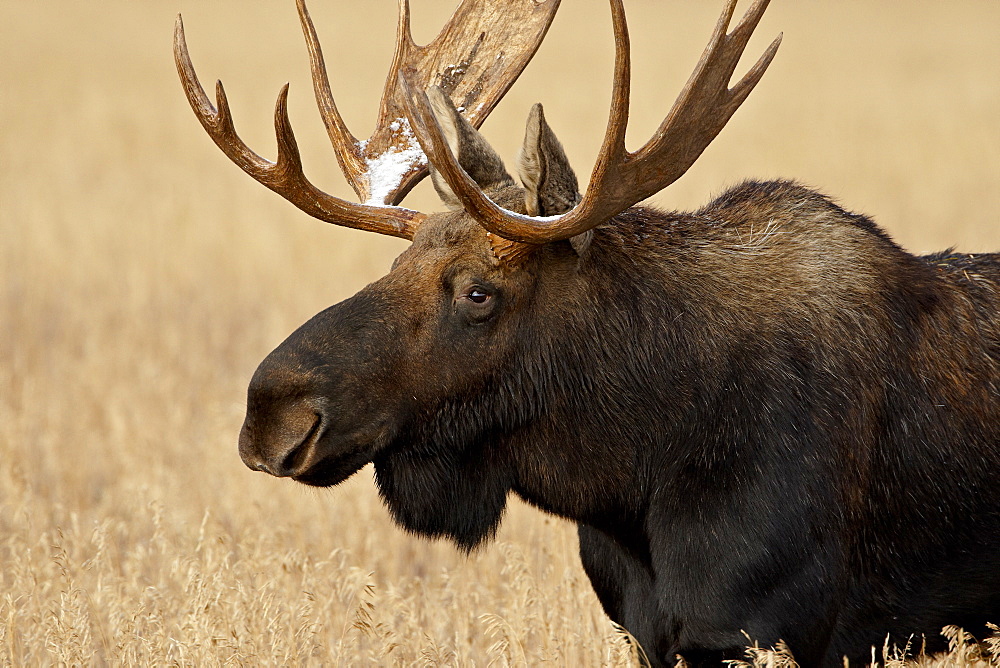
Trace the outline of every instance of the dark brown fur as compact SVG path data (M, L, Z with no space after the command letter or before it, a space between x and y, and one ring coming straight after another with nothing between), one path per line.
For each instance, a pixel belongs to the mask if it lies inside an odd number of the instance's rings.
M446 536L468 550L493 536L511 491L539 508L577 521L584 566L607 613L637 637L655 666L670 663L678 652L694 663L741 657L745 631L765 646L784 638L802 665L838 666L842 655L863 662L887 635L902 645L914 632L934 643L943 624L959 624L976 634L1000 612L1000 256L943 254L919 258L902 251L867 218L846 212L821 195L790 182L747 182L690 215L634 207L595 230L589 244L550 243L513 265L497 264L483 230L464 213L441 214L426 221L388 275L306 323L262 363L251 384L240 448L247 465L314 485L334 485L373 460L380 493L398 524L421 535ZM506 208L524 211L524 190L501 181L481 184Z

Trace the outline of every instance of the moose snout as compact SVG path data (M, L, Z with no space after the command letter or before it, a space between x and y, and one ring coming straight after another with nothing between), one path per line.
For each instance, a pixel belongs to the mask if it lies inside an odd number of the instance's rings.
M318 443L327 423L322 413L308 402L300 400L262 410L255 410L249 406L239 437L239 450L242 460L250 469L262 471L278 477L287 477L299 475L305 472L321 458L318 452Z

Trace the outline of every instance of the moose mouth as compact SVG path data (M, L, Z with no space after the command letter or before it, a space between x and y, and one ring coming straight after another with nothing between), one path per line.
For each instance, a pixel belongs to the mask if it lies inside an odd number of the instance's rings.
M302 473L292 476L293 480L313 487L330 487L342 482L358 471L371 461L371 457L366 448L359 452L352 452L344 455L322 459Z
M302 441L301 450L307 451L313 455L322 451L329 453L316 459L314 463L302 462L304 470L290 477L296 481L313 487L330 487L344 481L372 461L378 443L382 440L383 432L373 438L361 438L356 434L340 439L327 428L324 420L320 416Z

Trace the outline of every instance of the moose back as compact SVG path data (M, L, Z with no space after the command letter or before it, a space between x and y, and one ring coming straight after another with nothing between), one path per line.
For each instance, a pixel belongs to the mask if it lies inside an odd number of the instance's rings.
M629 92L628 37L621 0L611 0L616 46L614 92L608 129L585 195L539 105L531 109L515 180L476 129L527 63L545 34L559 0L464 1L441 34L426 47L413 44L403 1L398 42L375 134L365 143L350 135L333 102L318 41L303 0L297 0L319 104L341 165L364 205L323 194L305 178L281 92L274 117L280 153L275 164L256 155L237 137L221 83L213 107L194 74L178 19L174 56L192 108L216 144L248 174L321 220L412 240L386 276L305 323L261 363L251 381L239 449L246 466L314 486L333 486L373 461L378 489L394 519L408 531L451 539L468 551L494 536L511 492L540 508L578 522L582 563L607 614L634 634L652 665L671 664L679 653L692 665L741 658L747 635L766 646L785 640L802 666L867 661L871 647L925 633L931 649L943 624L958 624L978 634L1000 611L1000 256L945 253L917 258L901 249L873 223L792 182L745 182L692 214L634 206L680 177L711 142L763 75L778 47L779 37L734 87L729 80L768 1L758 0L731 31L735 0L729 1L689 82L654 137L635 153L624 148ZM428 215L395 206L428 170L449 213Z

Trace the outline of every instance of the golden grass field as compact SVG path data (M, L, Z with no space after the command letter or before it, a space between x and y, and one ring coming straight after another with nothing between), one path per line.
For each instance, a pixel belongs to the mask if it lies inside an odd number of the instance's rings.
M248 471L235 452L247 383L257 363L300 323L386 272L404 242L318 223L243 175L207 139L182 96L170 54L174 15L184 12L191 54L204 82L224 77L241 135L261 153L273 156L271 108L280 84L291 81L291 113L309 174L325 189L349 197L316 113L294 3L0 0L0 480L0 665L635 665L629 646L603 614L580 567L572 525L513 502L497 542L467 558L450 546L407 535L392 525L376 494L369 467L338 488L320 492ZM970 252L1000 250L1000 4L994 0L824 1L775 0L749 49L758 53L779 30L785 41L759 88L690 173L655 199L664 207L695 207L745 177L795 177L872 216L906 247L920 253L951 246ZM581 176L590 172L606 119L613 53L605 0L564 0L547 41L483 130L508 160L516 153L529 104L540 100ZM635 64L631 144L636 147L655 128L701 52L722 2L628 0ZM370 131L392 49L396 4L388 0L355 3L311 0L338 101L356 135ZM428 41L453 8L453 0L413 1L417 41ZM426 181L407 202L422 211L441 208ZM945 660L950 665L975 665L975 650L968 644Z

